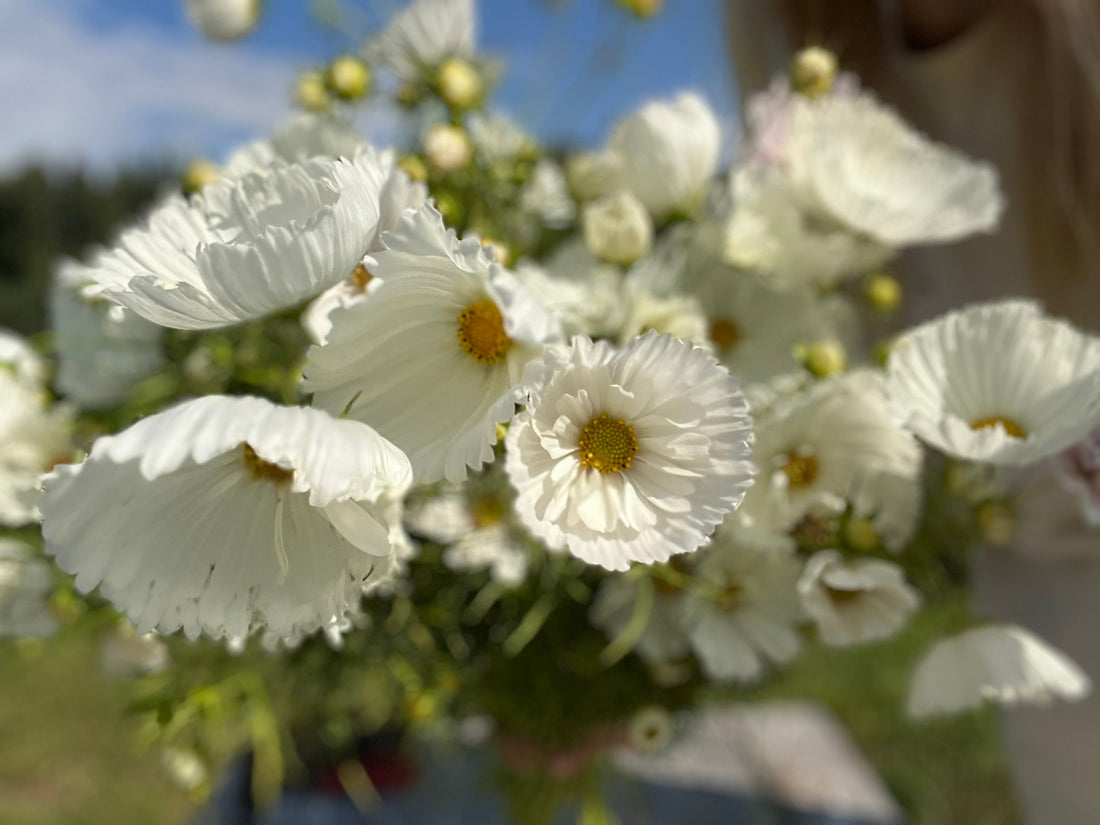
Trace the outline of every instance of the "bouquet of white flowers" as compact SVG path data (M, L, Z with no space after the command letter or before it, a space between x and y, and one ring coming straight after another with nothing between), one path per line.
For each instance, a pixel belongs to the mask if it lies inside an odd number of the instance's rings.
M309 109L272 138L241 148L219 169L194 169L190 193L170 192L109 247L58 266L52 301L55 404L46 390L47 364L18 338L0 337L0 482L0 521L35 546L71 577L49 583L42 558L6 538L0 566L0 630L17 634L50 630L40 608L52 589L129 619L157 662L139 669L137 705L172 752L207 757L250 742L261 789L275 790L309 741L337 749L365 730L488 719L510 772L507 787L519 818L548 822L555 801L590 793L602 752L615 743L659 744L668 711L689 710L792 661L811 635L832 647L890 638L961 569L969 546L1008 539L1018 472L1069 450L1100 423L1100 343L1021 299L968 307L887 338L902 293L888 266L902 249L993 231L1003 208L996 171L916 133L818 49L800 54L791 75L747 103L745 150L728 174L719 169L721 130L706 101L692 92L649 103L617 125L602 149L555 157L502 114L485 110L496 66L476 53L473 1L414 0L357 56L303 77L298 99ZM1090 691L1088 676L1024 628L980 624L933 646L914 673L909 710L919 716L997 702L1075 701ZM425 124L411 154L371 146L344 117L386 69L400 78L399 101ZM1095 450L1087 442L1067 459L1095 516ZM199 21L217 4L190 3Z

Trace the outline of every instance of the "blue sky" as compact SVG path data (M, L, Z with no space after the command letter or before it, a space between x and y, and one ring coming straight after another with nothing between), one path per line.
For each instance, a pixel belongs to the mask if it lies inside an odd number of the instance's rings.
M182 0L0 0L0 106L6 124L0 131L0 176L30 161L70 167L81 166L102 173L152 160L225 155L235 144L267 133L290 114L289 91L298 72L359 44L362 35L402 5L398 0L342 0L356 35L350 39L319 27L309 16L310 0L266 0L262 23L248 38L228 46L208 43L187 23ZM668 0L662 15L651 21L636 21L608 0L478 0L480 49L505 61L505 75L493 102L547 141L598 144L615 120L645 100L689 88L702 92L715 108L729 135L735 134L735 91L725 47L721 0ZM399 139L410 127L392 107L376 103L359 120L380 141Z

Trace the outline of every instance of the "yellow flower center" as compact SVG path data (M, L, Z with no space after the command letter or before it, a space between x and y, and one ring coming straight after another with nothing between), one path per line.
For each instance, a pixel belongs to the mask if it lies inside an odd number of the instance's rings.
M261 459L255 451L249 444L242 442L240 446L242 450L242 461L254 481L268 481L278 485L288 484L293 479L293 471Z
M365 292L368 285L374 277L362 263L358 264L349 277L349 281L358 292Z
M619 472L630 467L634 457L638 451L638 441L633 428L622 419L613 419L605 412L590 421L582 430L578 439L578 445L581 455L580 461L582 466L596 469L603 473Z
M989 416L974 420L970 424L971 429L976 431L983 429L992 428L999 424L1003 427L1006 433L1011 437L1021 439L1026 438L1028 434L1026 429L1016 421L1005 417L997 416Z
M710 338L719 349L723 351L727 351L732 348L740 341L741 335L739 328L732 322L726 319L719 318L713 321L710 330Z
M467 306L458 316L457 336L461 349L478 362L489 365L497 364L505 358L513 343L505 332L503 319L497 306L492 300L484 299Z
M817 477L819 473L819 464L815 456L811 454L790 453L786 457L786 461L780 469L788 477L788 485L790 489L801 489L811 484Z
M471 503L469 510L470 516L477 528L484 529L491 527L499 523L505 517L505 507L499 499L492 497L487 497Z

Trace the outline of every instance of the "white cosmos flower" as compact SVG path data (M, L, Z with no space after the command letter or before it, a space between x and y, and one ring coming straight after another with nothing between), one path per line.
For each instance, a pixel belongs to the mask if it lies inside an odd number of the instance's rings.
M654 294L638 281L628 277L623 288L622 299L626 316L619 334L619 342L625 345L634 338L650 330L676 338L711 351L711 345L707 335L708 327L700 302L695 296L675 293L660 297Z
M1092 684L1088 676L1064 654L1023 628L1010 625L992 625L966 631L956 636L939 641L918 663L910 688L908 711L911 716L920 717L957 712L978 707L986 700L1002 705L1047 705L1057 698L1066 701L1079 701L1091 694Z
M730 185L734 206L726 227L725 258L733 266L768 275L783 287L831 287L839 281L864 274L892 257L895 250L811 213L805 208L796 189L780 169L757 163L740 167L731 174Z
M826 96L815 100L799 99L793 109L786 145L786 166L790 179L811 210L883 245L894 247L952 241L977 232L991 232L996 226L1004 206L995 169L989 164L975 162L952 149L932 142L909 127L901 118L867 94Z
M475 237L460 241L430 204L415 212L408 211L397 229L383 235L385 247L366 264L383 283L368 299L334 311L327 343L310 349L304 386L321 408L367 422L409 455L418 481L464 481L468 466L477 469L492 459L497 425L510 419L521 396L519 384L525 364L540 353L543 342L557 339L558 327L517 279L492 261L491 255Z
M562 324L563 333L568 336L579 334L594 338L618 337L626 318L622 295L624 277L620 268L601 262L592 255L583 240L577 239L562 244L545 263L545 268L526 260L517 267L516 276Z
M15 539L0 538L0 637L12 637L17 638L50 636L57 627L57 621L48 609L48 601L53 589L53 580L48 562L34 555L31 547Z
M89 268L75 261L66 260L55 270L49 298L50 322L58 361L54 384L59 393L83 408L105 408L122 402L136 383L158 372L165 362L161 346L163 329L128 310L103 298L88 298L83 291L92 278Z
M566 228L576 217L576 206L571 196L562 170L558 163L550 159L542 158L536 163L528 180L521 191L519 202L522 210L539 218L545 226L555 229Z
M32 388L41 387L46 377L46 365L44 360L34 349L26 339L12 331L0 328L0 371L6 370L21 383Z
M96 587L137 625L138 632L183 630L188 636L243 637L260 625L273 637L290 638L338 623L357 602L363 585L405 541L401 523L401 499L412 479L407 457L361 422L336 420L316 409L279 407L259 398L207 396L144 419L118 435L98 439L83 464L60 466L44 479L45 493L41 505L46 548L85 593Z
M926 442L953 457L1004 465L1030 464L1057 453L1083 438L1100 420L1100 339L1077 332L1070 324L1044 316L1034 302L1009 300L968 307L945 315L903 335L892 348L887 367L887 389L893 411L904 426Z
M474 56L476 32L475 0L414 0L390 20L385 28L368 46L368 58L385 64L405 81L415 82L431 75L448 57L470 58Z
M776 289L758 276L725 267L717 267L693 290L705 315L707 337L713 345L713 350L734 375L747 382L760 381L799 369L800 365L795 356L796 345L827 339L845 339L846 349L853 351L857 342L851 339L852 331L858 329L858 317L849 302L842 295L820 296L808 288Z
M254 28L260 16L262 0L184 0L189 18L205 37L215 41L232 41L244 36Z
M684 627L684 597L681 591L664 588L660 583L642 582L628 575L608 575L603 578L589 613L589 620L604 633L609 642L619 638L631 625L639 606L642 587L654 588L644 625L632 649L645 661L654 665L667 664L686 657L690 651L688 640Z
M622 160L618 155L608 150L582 152L572 155L566 160L565 173L569 189L578 201L584 202L609 193L617 189L622 176Z
M517 491L516 510L523 524L552 548L565 548L586 562L624 571L632 561L661 562L699 547L728 512L737 507L752 479L750 456L751 421L744 398L730 374L705 352L666 335L649 332L621 350L577 336L570 346L549 347L545 360L530 371L532 383L526 409L515 417L507 436L506 469Z
M767 663L782 664L791 660L801 647L797 626L802 613L795 587L800 570L793 543L788 537L738 526L732 517L718 528L712 542L705 550L697 568L698 578L709 586L712 592L688 594L685 612L690 644L707 676L718 681L752 682L762 677Z
M14 374L0 370L0 525L15 527L35 521L39 515L36 506L39 476L60 460L67 460L71 452L69 433L71 429L71 411L62 406L49 407L43 392L18 380Z
M615 157L617 187L633 193L658 222L678 210L691 210L702 197L718 166L721 136L718 122L705 100L695 93L685 92L668 101L651 101L617 125L608 144L608 152Z
M250 173L262 171L278 161L292 163L318 157L331 159L352 158L361 150L369 147L368 141L346 117L335 114L300 113L280 128L271 139L258 140L243 147L231 154L222 170L222 176L238 178Z
M529 155L537 150L537 143L533 137L508 116L502 113L473 113L466 120L466 126L469 137L475 152L482 163L489 165L500 162L511 162L525 154Z
M900 629L920 604L919 594L906 580L904 572L898 565L881 559L865 558L846 562L836 550L825 550L817 553L808 560L797 586L805 612L814 620L825 645L844 646L888 638Z
M758 419L754 455L762 476L747 496L741 513L761 526L784 531L794 527L808 512L821 508L839 513L849 501L872 518L884 540L894 547L907 539L920 497L919 475L923 458L918 442L896 424L888 409L881 374L870 370L859 370L818 384L787 403L779 402L766 418ZM882 481L891 478L888 494L882 491Z
M264 170L212 183L188 201L181 196L168 197L138 226L122 233L113 249L96 257L90 267L96 286L84 292L103 295L155 323L186 330L229 326L291 307L349 276L373 241L379 219L379 198L390 168L370 149L361 151L351 160L310 159L296 163L275 162Z

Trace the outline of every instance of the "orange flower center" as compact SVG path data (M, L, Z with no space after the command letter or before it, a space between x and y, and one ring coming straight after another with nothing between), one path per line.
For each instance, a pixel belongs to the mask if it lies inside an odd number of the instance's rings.
M497 364L505 358L513 343L505 332L502 315L494 302L487 298L467 306L458 316L457 336L460 347L472 358L481 363L489 365Z
M727 351L734 347L740 340L741 336L739 328L732 322L726 319L719 319L713 320L710 330L710 338L719 349L723 351Z
M261 459L250 445L242 442L242 462L248 470L253 481L267 481L279 485L289 484L293 477L293 471L281 467L275 464Z
M998 424L1002 426L1007 435L1014 438L1022 439L1027 437L1027 430L1017 422L1009 418L998 416L989 416L974 420L970 424L971 429L977 431L982 429L995 428Z

